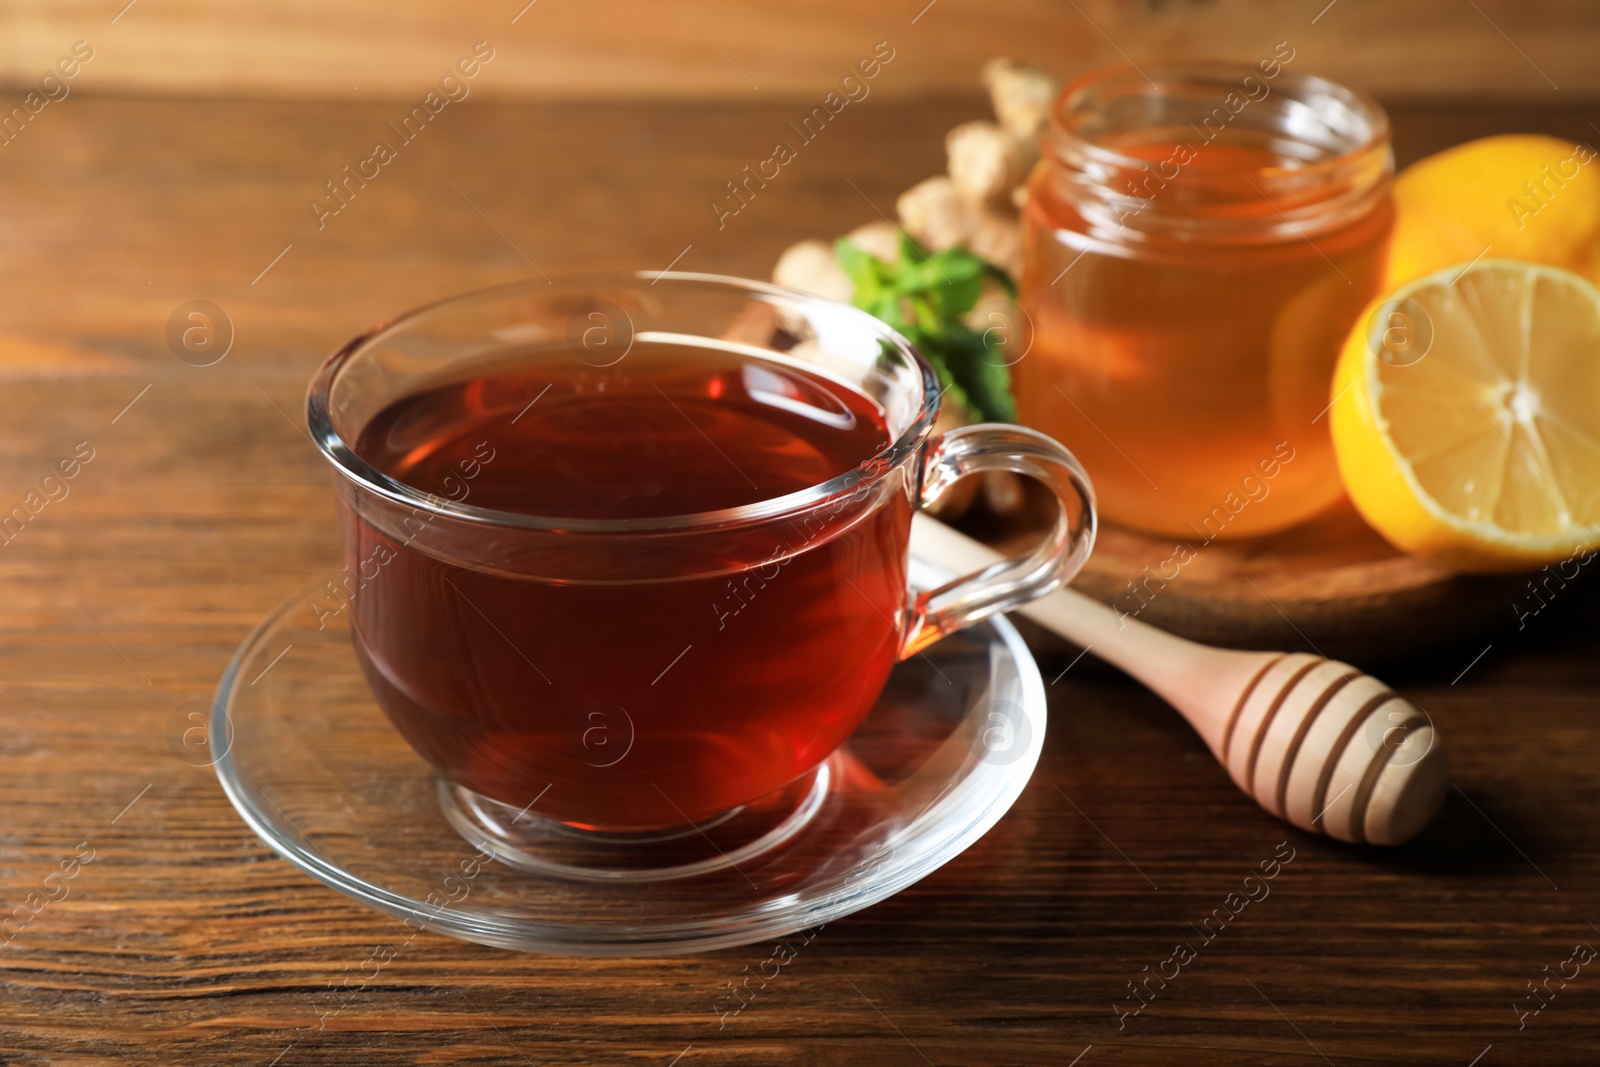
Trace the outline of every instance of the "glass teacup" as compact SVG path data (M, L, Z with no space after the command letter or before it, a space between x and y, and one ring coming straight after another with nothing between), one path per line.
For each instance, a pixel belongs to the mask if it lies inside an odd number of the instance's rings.
M1076 459L1057 442L1024 427L979 424L935 436L939 381L906 341L863 311L768 285L708 275L664 273L518 283L454 298L406 315L350 341L318 372L307 399L310 432L334 468L346 563L337 610L348 610L357 655L378 702L408 743L442 775L447 816L466 834L516 856L531 835L558 830L571 840L644 848L741 817L770 832L805 806L821 766L870 710L894 664L950 632L1049 592L1076 573L1093 545L1094 494ZM1061 499L1061 516L1032 552L928 591L907 591L910 516L964 476L999 469L1036 477Z

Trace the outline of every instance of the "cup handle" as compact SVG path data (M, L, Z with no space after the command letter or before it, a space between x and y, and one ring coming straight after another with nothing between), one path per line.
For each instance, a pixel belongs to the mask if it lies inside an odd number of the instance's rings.
M924 460L921 509L933 503L960 478L988 471L1007 471L1035 478L1051 488L1062 506L1053 528L1031 552L954 580L932 590L912 596L900 658L912 656L945 635L1048 594L1067 582L1081 569L1093 546L1097 527L1094 491L1088 476L1072 453L1048 436L1026 427L1006 424L976 424L949 431L930 445Z

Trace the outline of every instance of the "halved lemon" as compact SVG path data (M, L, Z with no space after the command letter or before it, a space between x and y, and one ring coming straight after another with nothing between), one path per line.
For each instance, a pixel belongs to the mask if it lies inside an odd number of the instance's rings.
M1336 368L1329 413L1338 466L1352 501L1368 523L1396 547L1472 573L1532 570L1600 546L1600 289L1566 270L1518 261L1487 260L1441 270L1409 284L1369 306L1347 340Z

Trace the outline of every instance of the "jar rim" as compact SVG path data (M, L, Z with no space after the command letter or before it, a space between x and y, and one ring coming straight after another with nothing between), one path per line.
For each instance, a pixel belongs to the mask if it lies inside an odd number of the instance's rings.
M1051 107L1047 138L1059 137L1082 146L1086 153L1109 164L1136 168L1148 165L1148 160L1107 147L1077 133L1064 119L1074 100L1090 90L1127 80L1147 83L1160 96L1170 95L1163 87L1173 83L1224 79L1242 85L1245 78L1265 76L1256 66L1237 61L1199 60L1157 64L1141 68L1129 63L1088 71L1066 84ZM1362 91L1316 75L1282 70L1268 80L1296 88L1302 97L1316 92L1338 99L1368 123L1367 136L1337 152L1295 168L1269 167L1262 170L1293 170L1298 176L1341 167L1351 158L1387 145L1391 129L1386 111L1374 98Z
M1278 68L1269 78L1262 61L1255 65L1224 61L1189 61L1138 67L1128 64L1091 71L1066 84L1054 103L1040 144L1050 183L1094 225L1110 224L1146 238L1169 232L1190 240L1198 235L1225 242L1292 238L1304 229L1323 230L1364 212L1386 194L1393 171L1389 120L1382 106L1367 94L1315 75ZM1271 158L1257 166L1219 167L1194 164L1213 142L1238 141L1240 132L1272 137ZM1170 155L1158 161L1103 141L1111 136L1174 128ZM1185 194L1175 200L1159 194L1181 176ZM1297 145L1308 149L1302 157L1282 149ZM1131 113L1120 102L1141 97ZM1198 137L1178 131L1185 123Z

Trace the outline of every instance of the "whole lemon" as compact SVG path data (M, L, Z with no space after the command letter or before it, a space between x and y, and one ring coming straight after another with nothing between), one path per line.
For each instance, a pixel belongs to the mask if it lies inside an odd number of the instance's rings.
M1567 269L1600 283L1600 161L1591 146L1538 135L1501 135L1466 143L1421 160L1406 169L1395 180L1396 223L1391 248L1387 288L1393 288L1453 264L1464 264L1481 256L1532 262Z

